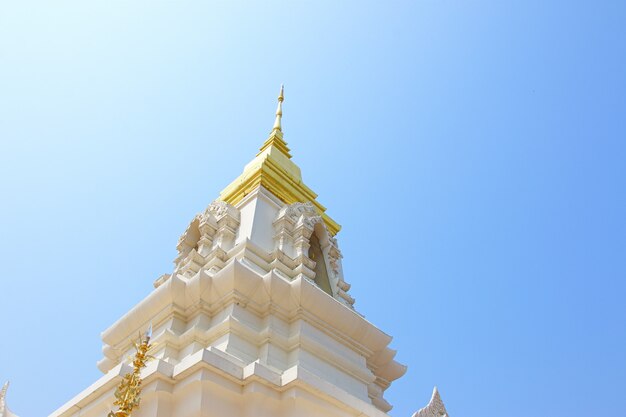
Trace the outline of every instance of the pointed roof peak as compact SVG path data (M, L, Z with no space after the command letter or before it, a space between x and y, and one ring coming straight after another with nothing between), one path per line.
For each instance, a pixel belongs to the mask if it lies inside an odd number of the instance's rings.
M280 92L278 98L278 103L275 115L275 122L268 138L260 149L260 151L257 156L272 147L283 153L289 160L291 157L287 143L283 140L282 123L282 104L284 100L284 85L281 84Z
M284 140L281 123L282 113L282 104L284 100L284 86L281 85L276 113L276 119L272 130L254 159L245 166L243 173L230 184L221 193L219 199L232 205L237 205L248 195L261 186L279 200L286 204L309 202L313 204L324 220L329 231L334 236L342 227L325 213L326 208L316 200L317 195L303 183L300 169L293 161L287 144Z
M281 123L282 117L282 103L284 100L284 84L281 84L280 92L278 98L278 102L277 109L275 115L275 120L272 132L277 131L281 131L282 133L282 127Z
M427 406L414 413L412 417L448 417L448 413L438 391L437 387L435 386L430 400Z
M9 410L7 405L6 404L6 396L9 385L9 381L7 381L3 386L1 390L0 391L0 417L17 417L16 415Z
M7 391L10 383L7 380L0 391L0 411L2 411L3 413L5 406L5 400ZM0 414L1 417L3 415L1 414Z

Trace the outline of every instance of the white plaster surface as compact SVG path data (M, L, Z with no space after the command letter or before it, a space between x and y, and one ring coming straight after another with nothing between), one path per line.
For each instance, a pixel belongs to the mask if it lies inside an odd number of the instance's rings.
M141 407L133 416L228 417L384 416L391 407L383 398L384 390L407 369L393 360L396 352L388 347L391 338L357 313L353 307L354 300L347 294L350 285L344 282L339 247L312 205L299 203L289 206L283 204L264 188L260 187L234 207L222 202L215 202L193 219L177 246L179 252L173 271L156 279L155 290L102 334L104 358L97 363L104 376L52 414L57 417L106 415L112 407L114 390L128 366L123 363L133 352L133 339L142 330L153 324L154 360L143 370L144 384ZM313 282L315 262L308 258L308 238L317 233L332 284L332 294L326 293Z

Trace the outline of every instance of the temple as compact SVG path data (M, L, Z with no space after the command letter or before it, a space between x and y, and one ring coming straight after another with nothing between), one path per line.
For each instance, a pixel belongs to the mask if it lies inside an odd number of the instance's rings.
M305 185L283 136L282 120L284 92L281 87L273 129L257 154L238 177L205 209L193 218L179 239L172 272L161 276L154 283L154 291L102 333L103 356L97 365L104 375L53 413L51 417L104 417L112 410L115 390L124 376L133 370L127 359L135 353L137 335L152 326L153 357L141 371L142 387L140 407L131 413L135 417L309 417L387 416L392 407L383 394L391 383L405 373L406 367L394 360L396 352L389 347L392 338L358 313L342 268L342 256L338 243L339 224L329 216L313 191ZM413 415L419 417L448 416L436 390L430 405ZM4 405L5 387L0 404L0 417L13 416Z

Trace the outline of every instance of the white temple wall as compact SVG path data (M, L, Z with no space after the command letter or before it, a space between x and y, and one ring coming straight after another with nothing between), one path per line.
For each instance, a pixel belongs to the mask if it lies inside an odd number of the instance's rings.
M237 245L244 242L251 237L254 224L253 222L254 218L254 214L256 206L256 200L248 198L244 198L237 206L240 212L240 223L237 235L235 241L235 245Z
M365 401L368 401L367 386L357 379L338 369L331 365L323 359L303 349L294 352L297 358L298 365L326 381Z
M272 224L278 212L283 204L261 186L243 199L236 207L240 211L241 217L239 229L235 244L238 244L248 239L260 247L267 252L272 252L274 248L274 244L273 237L274 233Z

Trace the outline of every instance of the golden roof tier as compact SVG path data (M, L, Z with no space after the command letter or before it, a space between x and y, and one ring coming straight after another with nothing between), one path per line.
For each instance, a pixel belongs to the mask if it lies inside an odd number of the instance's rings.
M291 159L290 149L283 138L282 125L282 104L284 100L284 87L281 86L276 113L275 122L268 138L261 147L259 152L253 160L245 166L243 173L221 192L219 199L230 204L235 205L251 192L261 185L286 204L302 203L311 202L317 211L322 217L330 233L334 236L342 227L325 213L326 208L316 200L317 194L303 183L300 169Z

